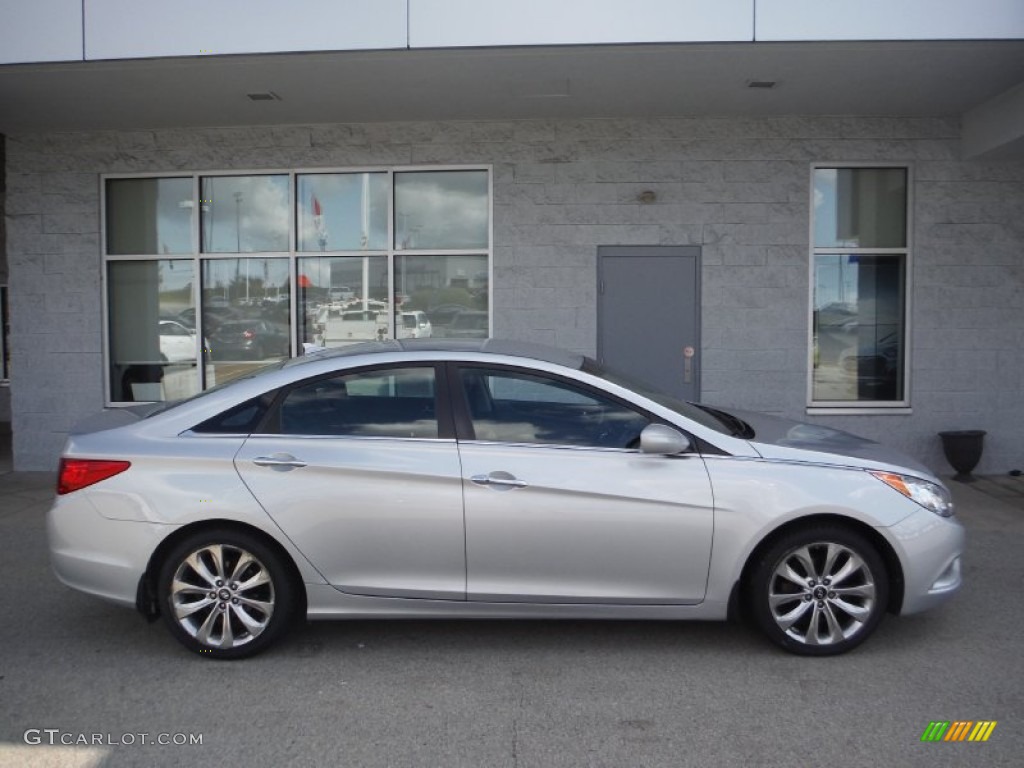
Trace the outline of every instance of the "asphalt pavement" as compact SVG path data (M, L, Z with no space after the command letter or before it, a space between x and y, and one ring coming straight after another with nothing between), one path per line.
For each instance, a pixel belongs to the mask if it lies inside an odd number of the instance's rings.
M950 484L969 535L963 591L949 604L920 616L887 619L866 645L840 658L804 659L778 651L742 625L721 623L364 621L305 624L268 653L243 662L217 662L186 653L160 625L61 586L48 568L44 516L52 496L53 476L0 471L0 767L103 766L422 766L451 767L670 766L1020 766L1024 752L1024 565L1024 509L958 483ZM932 720L997 722L987 743L920 741Z

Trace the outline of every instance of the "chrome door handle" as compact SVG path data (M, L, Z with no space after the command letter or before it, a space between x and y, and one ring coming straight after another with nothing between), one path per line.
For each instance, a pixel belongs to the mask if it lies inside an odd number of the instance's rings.
M272 454L274 455L257 457L252 460L255 465L268 467L280 471L284 471L307 466L306 463L289 454Z
M492 487L496 490L511 490L517 488L527 487L528 483L519 479L507 472L500 471L496 471L488 474L481 474L475 475L470 478L472 482L478 485Z

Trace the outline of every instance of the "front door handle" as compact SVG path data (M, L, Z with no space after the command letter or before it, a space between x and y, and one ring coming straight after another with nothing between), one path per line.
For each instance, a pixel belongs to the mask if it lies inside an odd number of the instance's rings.
M501 471L496 471L488 474L481 474L475 475L470 478L472 482L478 485L491 487L495 490L511 490L517 488L527 487L528 484L524 481L518 479L513 475L507 472Z
M265 456L257 457L252 460L254 464L258 466L269 467L277 471L286 471L307 466L306 463L287 453L276 453L269 456Z

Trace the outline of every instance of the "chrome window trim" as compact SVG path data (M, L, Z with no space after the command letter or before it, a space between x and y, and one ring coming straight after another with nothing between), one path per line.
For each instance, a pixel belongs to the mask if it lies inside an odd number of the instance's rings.
M611 453L625 453L638 454L642 452L638 449L620 448L563 444L533 443L508 442L472 439L474 440L459 440L459 444L469 444L491 446L519 448L567 450L576 451L589 451Z

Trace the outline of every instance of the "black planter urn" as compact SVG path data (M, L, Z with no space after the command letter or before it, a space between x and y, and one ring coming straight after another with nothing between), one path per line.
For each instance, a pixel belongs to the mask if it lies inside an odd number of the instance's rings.
M949 463L957 473L953 479L962 482L971 482L975 479L970 474L980 461L983 450L983 442L986 432L982 430L960 430L939 432L946 458Z

